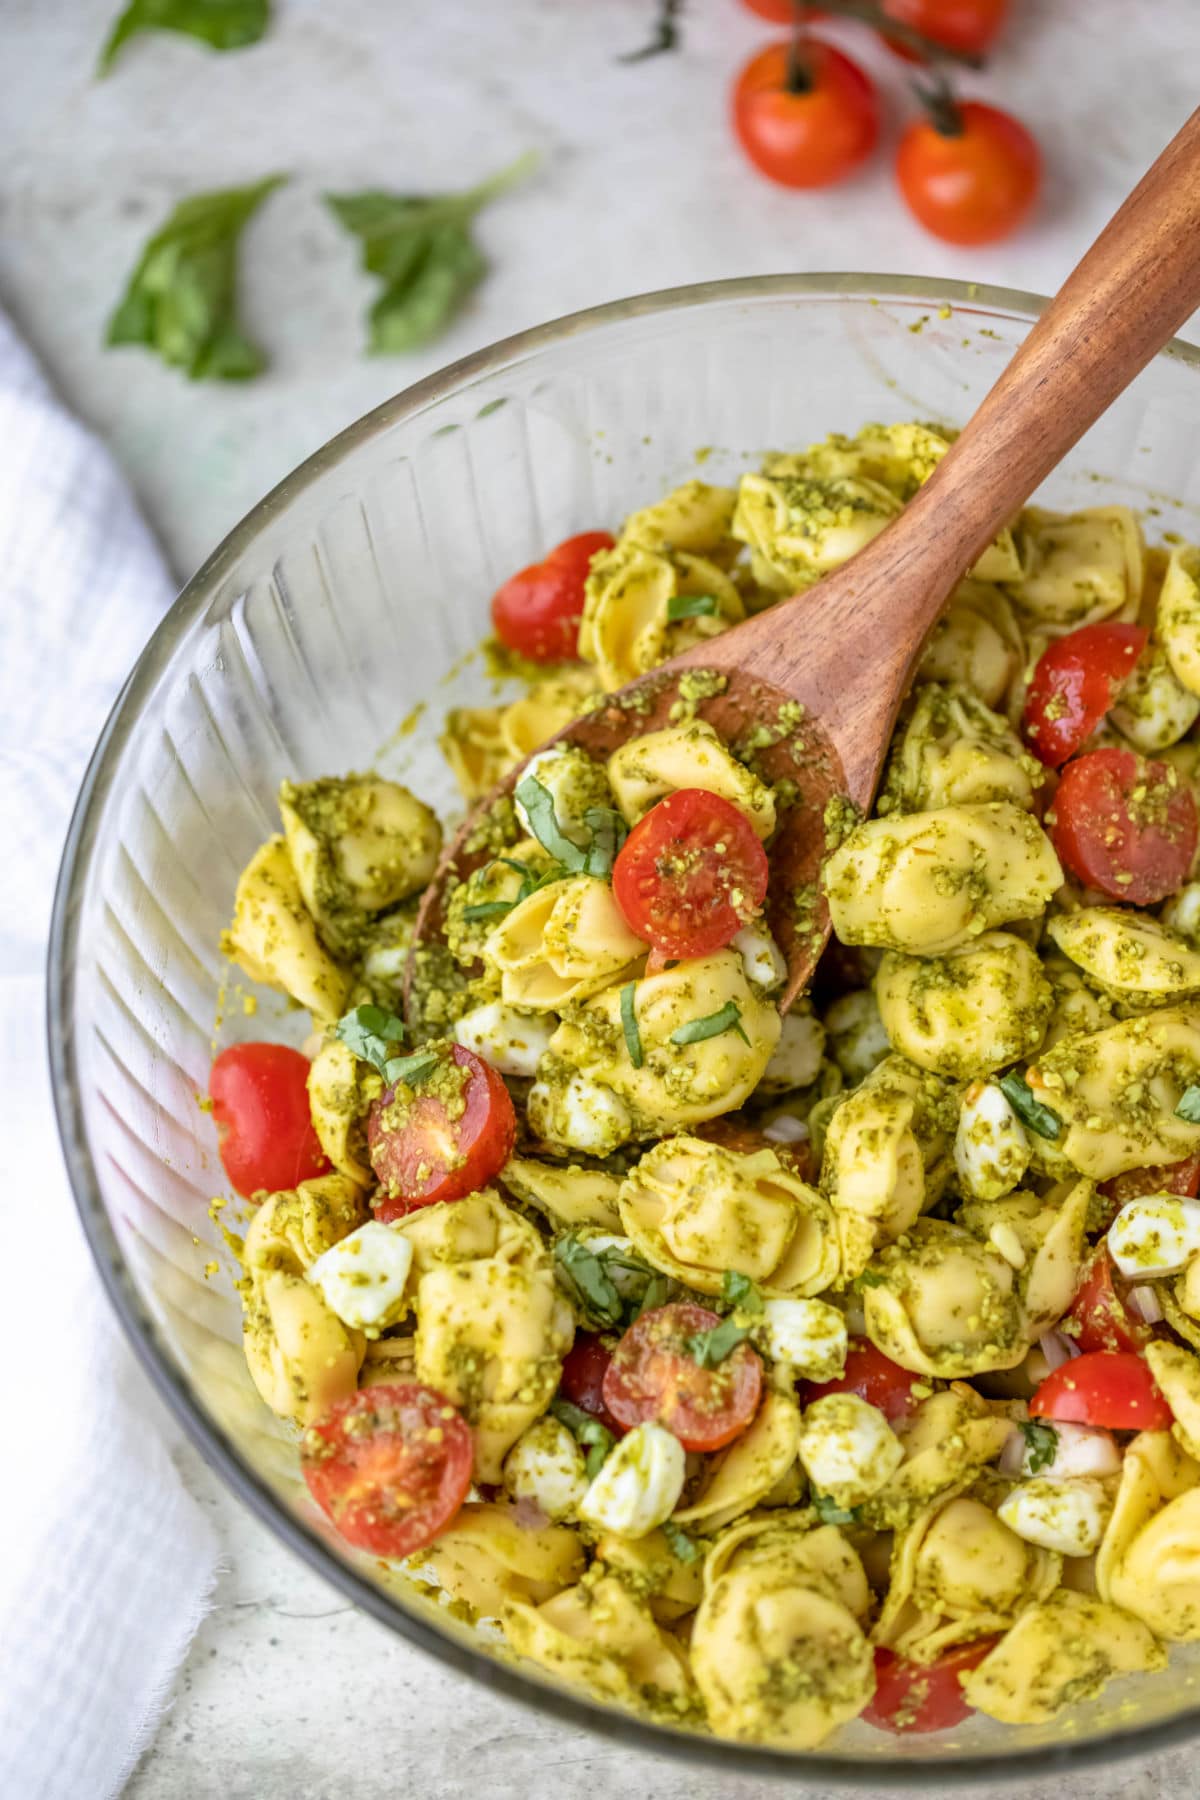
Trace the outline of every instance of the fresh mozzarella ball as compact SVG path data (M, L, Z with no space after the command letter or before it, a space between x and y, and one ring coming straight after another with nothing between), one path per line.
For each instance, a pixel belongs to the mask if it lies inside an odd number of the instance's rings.
M578 1505L579 1517L589 1524L622 1537L642 1538L672 1515L683 1491L687 1461L680 1442L663 1426L650 1421L633 1428L613 1449Z
M849 1084L858 1084L891 1052L891 1044L882 1020L873 988L864 988L840 996L825 1011L823 1018L827 1034L829 1051Z
M1181 1272L1200 1248L1200 1200L1165 1194L1140 1197L1130 1201L1119 1211L1108 1232L1108 1249L1117 1268L1126 1277L1154 1278Z
M810 1085L820 1073L826 1033L821 1023L811 1012L799 1007L783 1016L780 1036L760 1081L758 1091L763 1094L786 1091Z
M585 814L591 806L613 806L613 799L603 767L576 746L561 744L537 753L522 772L521 781L532 775L552 796L558 828L569 837L583 828ZM519 799L514 798L515 811L522 828L528 835L536 837L526 809Z
M556 1021L553 1015L532 1016L512 1006L496 1001L481 1006L461 1016L453 1029L456 1041L485 1060L503 1076L533 1078L542 1055L547 1050Z
M843 1372L848 1344L848 1334L844 1314L828 1303L814 1298L778 1298L766 1300L752 1331L753 1338L773 1361L787 1365L807 1379L818 1381L834 1379Z
M1050 1424L1039 1420L1041 1432L1052 1431L1056 1439L1053 1457L1049 1463L1043 1463L1036 1443L1022 1442L1021 1474L1033 1475L1032 1462L1038 1462L1036 1473L1051 1479L1110 1476L1120 1472L1122 1461L1121 1454L1111 1433L1104 1429L1066 1422Z
M1069 1557L1082 1557L1094 1553L1099 1546L1112 1511L1113 1497L1103 1481L1093 1478L1050 1479L1039 1477L1020 1483L998 1507L998 1517L1021 1538L1044 1549Z
M853 1508L882 1489L903 1461L904 1449L881 1411L853 1393L822 1396L808 1407L802 1418L798 1457L814 1488L841 1507Z
M529 1092L527 1104L529 1122L537 1134L577 1150L600 1156L606 1155L627 1139L632 1131L632 1119L622 1100L608 1086L576 1075L561 1089L552 1089L546 1082L536 1082Z
M533 1501L548 1518L557 1521L574 1515L588 1488L584 1454L569 1430L557 1419L547 1415L541 1418L521 1436L505 1458L502 1475L504 1486L515 1498Z
M777 1116L763 1128L762 1136L769 1142L789 1145L807 1141L811 1135L809 1126L805 1121L791 1114L784 1113Z
M1200 937L1200 882L1190 882L1169 899L1158 914L1162 923L1190 938Z
M954 1162L961 1181L969 1194L981 1199L997 1199L1012 1191L1021 1182L1030 1161L1031 1149L1027 1132L1002 1090L993 1082L974 1082L966 1090L960 1110L954 1145Z
M787 973L787 964L772 935L763 922L755 921L741 928L732 941L732 946L741 954L748 981L769 992L783 983Z
M371 1221L357 1228L316 1259L307 1271L307 1278L319 1291L332 1312L346 1324L374 1336L398 1319L403 1309L404 1294L413 1258L413 1248L407 1237L379 1221Z

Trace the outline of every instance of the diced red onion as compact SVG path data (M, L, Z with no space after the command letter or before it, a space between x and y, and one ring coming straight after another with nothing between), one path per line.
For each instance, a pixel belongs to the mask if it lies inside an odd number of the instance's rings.
M1038 1341L1038 1347L1046 1360L1048 1368L1052 1371L1080 1354L1079 1346L1066 1336L1058 1331L1048 1331Z
M1023 1433L1014 1425L998 1459L998 1468L1000 1473L1009 1476L1018 1476L1022 1474L1025 1449L1025 1439Z
M787 1144L800 1142L808 1139L810 1135L808 1124L792 1115L782 1114L775 1119L763 1129L763 1137L772 1142Z
M1145 1323L1153 1324L1163 1321L1164 1313L1158 1295L1154 1287L1148 1284L1140 1284L1130 1288L1127 1293L1127 1301L1130 1307Z

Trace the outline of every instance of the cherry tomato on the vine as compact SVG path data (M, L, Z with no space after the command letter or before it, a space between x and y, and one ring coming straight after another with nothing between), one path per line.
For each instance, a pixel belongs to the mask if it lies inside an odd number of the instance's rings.
M510 649L534 661L554 661L576 659L579 624L584 610L584 588L592 556L613 546L615 541L608 532L596 531L575 535L557 546L540 563L531 565L508 579L491 601L492 623L498 637Z
M1053 845L1064 866L1084 884L1098 889L1111 899L1133 905L1149 905L1167 898L1184 883L1196 851L1198 830L1196 805L1190 790L1180 784L1174 768L1162 762L1144 760L1134 752L1113 747L1091 751L1070 762L1063 771L1048 818Z
M1148 1325L1127 1308L1120 1294L1114 1266L1103 1242L1093 1252L1085 1268L1082 1281L1072 1301L1067 1316L1073 1323L1072 1340L1085 1352L1108 1350L1138 1352L1151 1339L1152 1333Z
M1031 208L1041 181L1041 155L1035 140L1019 121L997 108L969 100L954 108L956 129L951 130L927 117L910 123L901 138L894 167L904 201L920 223L934 235L955 245L974 246L997 241L1013 232Z
M612 875L613 896L630 929L666 958L693 958L712 954L729 944L765 899L770 868L765 850L747 817L723 797L700 788L684 788L661 799L631 831L615 860Z
M247 1199L260 1191L277 1192L328 1172L331 1165L323 1152L312 1124L307 1088L310 1063L299 1051L273 1042L250 1042L231 1046L217 1056L210 1074L209 1091L223 1165L234 1190Z
M746 1429L757 1409L762 1387L762 1360L744 1340L712 1368L695 1359L690 1344L721 1325L721 1316L693 1302L676 1302L642 1313L618 1343L603 1382L603 1400L620 1424L628 1429L650 1420L662 1424L678 1438L685 1450L708 1452L722 1448Z
M875 91L865 72L839 51L820 40L809 39L803 44L797 67L787 42L770 45L747 62L734 85L732 104L734 131L747 157L766 177L792 188L818 188L842 180L870 154L877 141L879 126Z
M995 1635L945 1650L932 1664L917 1663L880 1646L875 1652L876 1692L860 1716L873 1726L899 1734L933 1732L961 1724L974 1710L966 1701L960 1678L980 1664L1000 1640Z
M844 1372L840 1377L821 1383L806 1381L801 1386L801 1403L806 1406L824 1395L840 1393L853 1393L880 1409L892 1423L906 1417L918 1403L911 1390L922 1378L894 1362L866 1338L850 1339Z
M1038 659L1023 705L1023 734L1031 750L1046 766L1059 767L1080 750L1115 702L1147 642L1147 631L1133 624L1103 622L1083 627L1051 642Z
M473 1477L473 1439L470 1429L455 1407L439 1393L418 1383L380 1384L355 1393L309 1427L301 1440L301 1468L312 1495L348 1542L381 1557L403 1558L428 1545L449 1525L464 1501Z
M981 56L991 48L1003 27L1009 8L1009 0L882 0L882 11L889 18L919 33L938 45L970 55ZM923 61L920 53L888 35L885 29L882 34L889 48L906 60Z
M1139 1355L1128 1351L1092 1350L1057 1367L1038 1387L1029 1404L1030 1417L1097 1426L1113 1430L1168 1430L1175 1415L1153 1380L1149 1367Z
M440 1056L436 1068L417 1077L414 1089L390 1087L371 1105L367 1127L370 1161L383 1189L375 1204L375 1217L386 1224L423 1205L458 1199L486 1185L508 1161L515 1138L516 1122L512 1100L499 1073L471 1051L455 1043Z

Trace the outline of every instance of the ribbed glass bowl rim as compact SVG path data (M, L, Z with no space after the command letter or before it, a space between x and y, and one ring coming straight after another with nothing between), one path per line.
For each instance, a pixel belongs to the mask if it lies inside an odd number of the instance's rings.
M245 1505L300 1558L367 1614L458 1671L522 1702L637 1749L760 1777L855 1787L950 1785L1084 1767L1181 1743L1200 1734L1200 1704L1170 1719L1112 1737L1019 1750L997 1757L996 1748L935 1761L879 1758L845 1759L817 1753L791 1753L674 1730L575 1697L438 1631L433 1625L391 1603L379 1588L334 1557L315 1532L290 1515L198 1402L189 1385L159 1350L154 1324L137 1291L105 1209L87 1142L72 1020L80 904L98 840L99 823L120 759L178 645L242 554L287 505L366 441L483 377L603 326L707 305L768 299L923 302L1032 323L1050 302L1026 291L941 278L826 272L737 278L659 290L588 308L510 336L447 366L395 395L334 436L251 509L184 587L142 652L111 711L83 779L65 842L52 912L47 973L47 1023L53 1096L62 1148L82 1225L106 1291L142 1366L194 1445ZM1200 349L1175 339L1160 353L1200 369Z

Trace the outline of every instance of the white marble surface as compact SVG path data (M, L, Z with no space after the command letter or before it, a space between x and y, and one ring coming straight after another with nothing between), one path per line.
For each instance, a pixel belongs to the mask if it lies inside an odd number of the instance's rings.
M731 0L688 0L681 53L626 67L613 59L648 36L654 0L276 0L277 28L262 46L220 59L175 38L142 39L106 83L91 81L94 55L118 0L5 0L0 10L0 293L72 401L115 445L183 577L260 495L333 432L410 380L499 336L603 298L715 276L795 269L912 271L1050 290L1193 104L1200 56L1200 5L1182 0L1018 0L1007 46L969 90L1009 105L1038 129L1050 171L1039 219L1009 244L965 254L926 238L895 200L885 154L851 185L822 196L789 195L755 179L732 149L725 120L728 75L770 32ZM320 1800L350 1793L363 1800L420 1790L430 1800L483 1791L494 1800L538 1790L569 1800L646 1793L670 1800L742 1800L774 1789L647 1758L553 1724L431 1665L345 1606L229 1499L187 1446L177 1446L180 1470L218 1523L229 1563L157 1740L128 1789L136 1800ZM143 239L182 192L255 177L276 168L294 178L262 213L245 248L245 317L273 358L269 374L245 388L190 385L138 351L102 352L103 324ZM480 224L495 270L449 334L428 352L402 361L365 361L358 354L370 284L354 270L355 250L317 203L324 188L464 186L533 145L543 153L541 172ZM1022 1786L1029 1800L1145 1800L1194 1794L1194 1753L1184 1750L1142 1764ZM890 126L907 109L900 66L856 31L834 33L888 83Z

